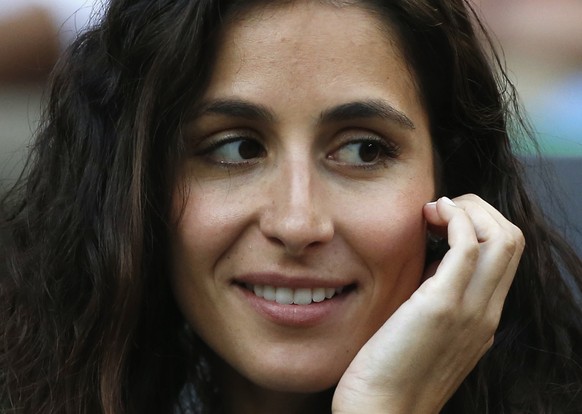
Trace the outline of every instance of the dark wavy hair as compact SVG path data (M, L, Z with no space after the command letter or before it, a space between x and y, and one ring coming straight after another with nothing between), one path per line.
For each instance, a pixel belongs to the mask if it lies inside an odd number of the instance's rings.
M226 21L249 8L276 2L232 0L113 0L102 21L76 40L54 72L46 111L24 175L4 199L2 229L6 238L0 287L0 406L10 413L172 413L187 405L180 393L191 383L200 412L215 412L220 392L214 387L204 345L187 329L169 289L168 250L169 203L182 146L180 128L190 109L197 103L208 82L221 29ZM523 231L527 246L505 306L494 344L443 409L443 413L573 413L582 411L582 304L578 300L582 287L582 263L569 246L546 223L525 189L523 168L513 152L509 133L521 128L514 92L495 53L481 47L482 27L471 7L461 0L328 1L339 7L352 4L372 11L396 31L429 115L432 138L440 165L441 191L451 197L474 192L492 204Z

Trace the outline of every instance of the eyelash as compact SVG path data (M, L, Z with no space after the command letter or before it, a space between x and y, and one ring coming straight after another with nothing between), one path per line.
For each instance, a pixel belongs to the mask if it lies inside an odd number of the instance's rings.
M256 143L262 147L262 145L257 138L248 134L236 133L214 141L200 149L194 152L194 156L203 157L208 161L221 167L229 169L234 168L243 168L257 162L252 160L239 162L218 162L211 159L210 155L217 150L231 143L242 141L248 141Z
M335 154L351 145L371 143L377 145L379 152L378 159L370 162L353 163L337 161L338 164L348 166L355 169L368 170L385 166L389 161L397 158L400 154L400 149L398 145L376 136L366 136L353 139L346 138L333 152L326 156L326 159L334 160L334 154ZM260 141L254 136L250 134L236 133L214 141L200 149L195 151L194 155L205 158L209 162L226 169L239 168L244 168L252 165L256 163L258 157L251 158L247 161L237 161L233 162L212 160L211 154L231 143L247 141L252 142L262 147L263 152L266 151Z
M361 164L349 164L354 168L367 170L368 169L373 169L384 166L391 160L398 158L400 154L400 147L393 142L389 142L377 136L367 136L351 140L347 139L340 145L338 147L333 153L337 152L349 145L372 143L378 146L381 153L379 161L371 162L364 162ZM332 158L331 153L327 158Z

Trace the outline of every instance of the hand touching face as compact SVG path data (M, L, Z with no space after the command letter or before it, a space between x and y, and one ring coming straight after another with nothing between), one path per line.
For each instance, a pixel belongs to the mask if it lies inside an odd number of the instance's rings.
M446 402L492 344L507 294L515 275L524 246L524 239L521 231L490 205L475 195L465 195L452 200L444 198L425 206L424 212L431 229L447 237L450 248L441 262L427 269L427 280L391 317L360 351L342 378L334 396L334 412L350 413L369 412L382 412L382 407L390 407L393 413L438 413Z

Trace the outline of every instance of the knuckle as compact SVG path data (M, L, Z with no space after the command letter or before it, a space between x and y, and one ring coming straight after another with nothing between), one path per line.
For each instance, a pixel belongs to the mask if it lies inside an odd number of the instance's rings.
M505 254L511 257L516 254L520 254L523 250L525 245L525 240L523 234L520 229L512 225L510 229L501 231L498 240L500 250Z
M510 237L510 236L507 231L499 225L495 224L496 225L492 225L488 226L486 234L488 236L485 238L492 240L501 242L505 239Z
M483 324L485 331L489 334L493 335L497 329L497 328L499 324L499 318L497 315L493 314L489 314L483 318Z
M478 202L482 201L482 198L477 195L473 193L466 193L456 198L456 199L464 201L473 202Z
M501 251L511 257L516 252L517 248L517 242L514 238L510 237L505 237L500 240L499 244L500 248Z
M519 251L523 251L524 248L526 243L524 234L523 233L517 226L513 225L512 227L512 231L513 237L514 238L516 242L516 246Z
M441 325L445 324L449 325L453 323L456 318L458 317L459 307L455 300L451 299L452 300L442 300L437 303L433 306L432 311L433 316Z
M463 252L467 260L472 264L476 263L479 257L480 253L480 246L478 242L476 241L467 241L467 242L463 244Z
M466 194L467 199L474 201L476 201L483 200L479 196L473 193L470 193Z
M484 350L488 350L491 349L494 344L494 335L493 335L485 342L484 346Z
M484 328L489 335L493 336L497 330L500 322L502 310L502 306L491 306L488 311L483 316L482 321Z

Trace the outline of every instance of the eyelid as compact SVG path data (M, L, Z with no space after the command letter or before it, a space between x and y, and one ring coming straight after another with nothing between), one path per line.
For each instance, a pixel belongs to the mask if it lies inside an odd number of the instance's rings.
M260 159L265 157L266 150L259 136L253 131L232 129L209 134L197 142L195 147L191 151L191 155L197 159L201 164L228 171L240 170L244 170L253 166L260 162ZM241 146L244 142L249 143L258 150L257 155L248 158L240 152Z
M400 146L393 140L384 137L376 133L370 131L356 132L347 132L340 133L346 137L340 138L339 143L336 147L337 148L331 152L335 152L343 147L350 144L372 142L379 144L383 148L388 151L394 154L394 158L400 155Z
M340 140L339 144L336 144L335 149L325 157L341 168L348 168L351 170L373 170L387 167L400 156L400 146L392 140L385 138L380 135L368 131L364 133L352 133ZM341 151L352 145L364 144L370 142L379 147L380 154L376 160L369 162L364 161L360 162L353 162L342 160Z
M229 130L223 132L213 133L204 137L197 142L193 151L195 155L204 155L210 153L220 147L229 143L247 139L256 141L262 144L257 135L247 130Z
M386 140L379 137L371 136L365 136L367 137L362 137L351 140L346 141L342 146L349 145L347 144L362 143L373 142L378 144L387 149L394 150L399 149L399 146L392 142Z

